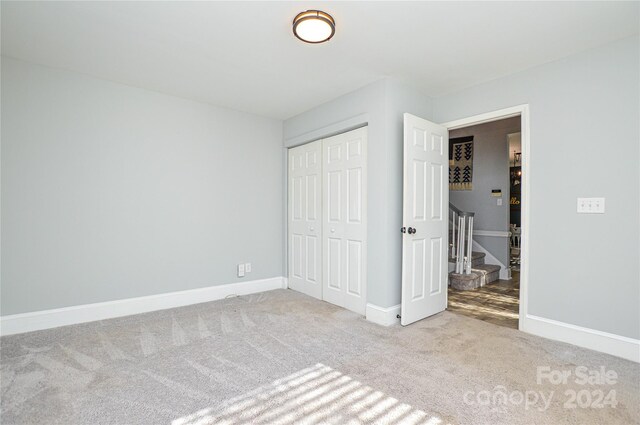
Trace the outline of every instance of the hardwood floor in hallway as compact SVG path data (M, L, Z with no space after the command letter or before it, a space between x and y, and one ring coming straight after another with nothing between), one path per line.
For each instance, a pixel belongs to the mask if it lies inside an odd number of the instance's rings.
M457 290L449 287L448 294L448 310L452 312L457 313L499 325L516 329L518 328L519 298L519 272L512 272L512 280L499 280L473 290Z

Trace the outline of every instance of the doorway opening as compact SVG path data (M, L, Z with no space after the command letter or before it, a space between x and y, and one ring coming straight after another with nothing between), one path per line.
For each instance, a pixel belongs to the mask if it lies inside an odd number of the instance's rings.
M523 206L527 194L523 193L525 152L522 148L523 112L505 114L498 112L445 125L449 128L449 181L449 280L447 310L505 327L520 328L520 317L523 311L521 288L521 268L527 265L523 257L524 227Z

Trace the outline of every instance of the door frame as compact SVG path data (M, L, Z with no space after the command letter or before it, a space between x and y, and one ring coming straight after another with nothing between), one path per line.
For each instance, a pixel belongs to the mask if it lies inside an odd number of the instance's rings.
M495 121L516 116L521 116L521 139L522 149L521 164L522 168L521 193L521 225L522 229L521 250L520 289L518 330L524 331L526 327L525 322L528 310L528 291L530 264L529 247L531 200L530 193L530 175L531 171L530 150L530 127L529 104L524 104L472 116L447 122L441 124L450 131L456 129Z

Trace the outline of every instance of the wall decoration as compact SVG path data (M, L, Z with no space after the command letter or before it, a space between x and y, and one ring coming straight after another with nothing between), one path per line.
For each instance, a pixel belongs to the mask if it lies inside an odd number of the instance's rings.
M522 166L521 162L522 156L521 152L514 150L512 155L513 161L510 167L510 222L512 226L521 227L521 194L522 172Z
M518 227L521 227L521 188L522 170L521 166L512 166L510 169L510 223Z
M450 190L472 190L473 166L473 136L457 138L450 139L450 158L449 178Z

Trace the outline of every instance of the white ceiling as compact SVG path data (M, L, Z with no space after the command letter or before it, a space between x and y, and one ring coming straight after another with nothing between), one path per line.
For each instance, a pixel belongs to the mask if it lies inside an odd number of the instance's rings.
M428 95L438 96L639 33L639 2L633 2L335 2L14 2L3 1L1 7L3 55L248 112L284 119L386 76L396 77L414 85ZM321 45L304 45L291 34L291 20L299 11L319 7L336 18L337 35L328 43Z

